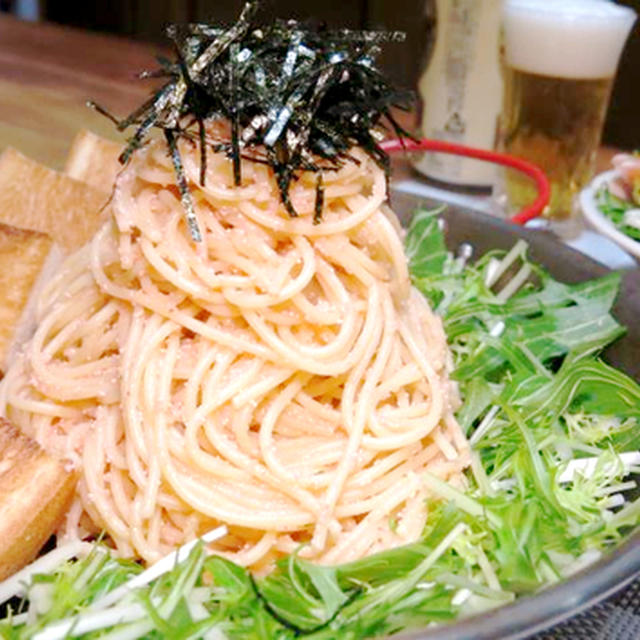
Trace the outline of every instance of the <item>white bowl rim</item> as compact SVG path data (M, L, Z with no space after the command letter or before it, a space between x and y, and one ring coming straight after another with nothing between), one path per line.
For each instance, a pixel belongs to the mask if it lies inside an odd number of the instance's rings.
M617 229L613 223L601 212L597 204L596 195L601 186L616 176L616 170L610 170L596 176L579 194L579 202L585 219L595 230L611 239L626 251L637 259L640 259L640 242L636 241Z

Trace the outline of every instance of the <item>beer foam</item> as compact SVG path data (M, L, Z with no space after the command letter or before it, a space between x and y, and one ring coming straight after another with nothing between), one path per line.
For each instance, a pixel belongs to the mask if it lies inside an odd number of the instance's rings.
M605 0L506 0L504 11L505 47L507 64L526 72L549 76L582 79L608 78L615 75L619 58L636 16L633 10Z

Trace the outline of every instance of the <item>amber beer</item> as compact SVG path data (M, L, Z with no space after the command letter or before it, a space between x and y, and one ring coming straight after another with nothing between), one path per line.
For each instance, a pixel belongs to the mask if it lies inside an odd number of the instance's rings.
M551 217L563 218L570 215L573 199L577 191L590 180L594 170L596 151L599 145L613 78L575 79L540 75L514 68L508 68L505 77L506 92L509 96L504 108L504 149L511 154L528 159L544 168L552 184L552 197L548 212ZM513 206L519 209L534 198L534 190L528 179L510 174L507 185L508 193Z
M552 183L552 198L546 213L551 218L559 219L571 217L575 195L592 177L613 81L621 51L635 18L634 11L605 1L589 0L508 0L505 9L505 93L500 129L500 147L505 151L532 161L544 169ZM533 185L526 179L510 172L505 183L511 208L519 209L534 199Z

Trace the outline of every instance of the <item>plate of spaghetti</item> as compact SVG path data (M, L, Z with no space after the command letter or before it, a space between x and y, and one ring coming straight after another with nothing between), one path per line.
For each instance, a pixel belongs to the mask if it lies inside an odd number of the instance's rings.
M254 24L255 2L247 4L237 24L225 30L204 24L173 30L180 61L163 65L167 83L118 128L136 127L126 147L112 150L113 188L78 240L56 221L32 242L51 232L55 251L43 251L29 300L19 310L0 388L0 509L6 523L0 550L0 602L5 602L0 634L12 638L361 638L400 634L415 638L518 637L549 625L630 580L640 569L635 529L640 519L635 476L640 469L638 327L621 327L638 314L637 273L622 278L542 235L463 211L429 209L417 200L388 199L387 158L376 142L375 127L397 98L372 65L381 36L365 32L307 32L294 23ZM75 146L66 176L54 176L60 185L82 185ZM27 175L29 162L14 155L0 158L0 168ZM53 549L33 560L50 532L56 535ZM162 138L149 138L151 125L161 129Z

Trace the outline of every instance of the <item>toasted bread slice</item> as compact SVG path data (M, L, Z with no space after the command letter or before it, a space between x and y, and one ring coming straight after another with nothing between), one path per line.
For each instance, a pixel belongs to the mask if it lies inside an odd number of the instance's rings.
M49 234L67 253L82 246L92 237L108 214L109 195L95 188L52 170L30 159L10 147L0 155L0 222Z
M27 308L31 293L52 251L53 243L51 237L41 232L21 229L0 223L0 367L5 363L10 346L16 338L16 329Z
M101 137L87 130L82 130L75 137L68 155L64 171L65 174L79 181L89 185L108 194L112 192L113 186L117 175L123 168L118 159L124 145Z
M4 579L32 561L47 540L61 524L73 498L77 477L75 473L66 470L63 463L48 454L34 441L24 435L7 420L0 418L0 580Z

